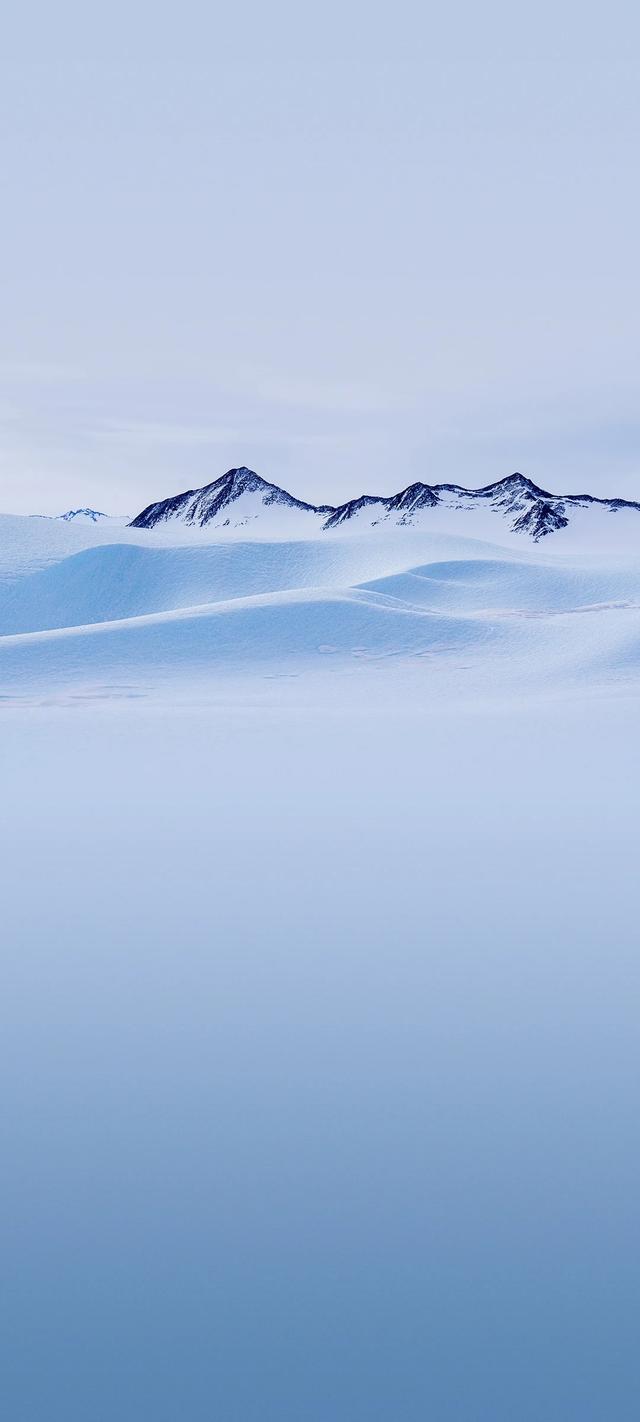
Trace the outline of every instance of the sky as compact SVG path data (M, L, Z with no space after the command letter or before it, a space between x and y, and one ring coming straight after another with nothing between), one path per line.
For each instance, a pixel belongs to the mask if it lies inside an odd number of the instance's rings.
M640 22L631 4L448 5L327 3L220 6L194 4L33 5L4 19L0 75L0 509L52 513L81 504L132 515L151 500L210 481L233 465L245 464L304 498L333 502L365 492L391 493L417 478L479 485L519 469L553 490L640 497L638 157L640 109L636 67Z

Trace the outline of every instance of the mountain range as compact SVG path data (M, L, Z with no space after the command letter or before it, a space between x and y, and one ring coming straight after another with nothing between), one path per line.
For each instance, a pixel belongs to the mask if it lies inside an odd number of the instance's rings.
M105 513L86 507L85 508L71 509L64 513L58 516L60 520L68 523L78 521L83 521L88 520L95 523L108 517Z
M179 522L194 527L243 528L272 509L312 522L329 531L348 526L360 529L380 524L427 527L435 511L459 512L481 510L503 519L511 533L526 535L536 542L567 527L576 511L597 507L611 515L623 510L640 511L640 503L619 498L605 499L586 494L554 495L518 472L477 490L450 483L431 485L416 481L392 496L363 495L337 506L322 504L318 505L300 500L246 467L233 468L211 483L148 505L131 523L131 528L151 529L160 524Z

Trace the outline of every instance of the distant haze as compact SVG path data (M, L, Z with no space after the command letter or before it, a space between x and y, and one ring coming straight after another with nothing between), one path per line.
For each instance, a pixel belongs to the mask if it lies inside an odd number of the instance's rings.
M222 7L193 4L86 7L63 0L58 6L28 5L5 17L0 68L3 293L0 326L0 510L55 513L78 505L134 514L149 502L214 479L229 467L245 464L302 498L336 503L364 492L388 494L416 479L480 485L519 469L553 491L640 497L638 186L638 20L628 3L611 5L453 6L343 4Z

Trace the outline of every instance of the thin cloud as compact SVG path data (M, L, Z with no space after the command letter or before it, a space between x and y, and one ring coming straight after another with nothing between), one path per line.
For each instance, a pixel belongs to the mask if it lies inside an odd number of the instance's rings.
M79 368L70 365L35 361L22 362L18 361L0 361L0 379L21 384L57 384L86 379L86 372Z
M130 421L119 423L108 424L93 432L96 440L124 446L151 447L186 447L228 444L241 441L244 437L241 430L219 426L208 427L148 421Z
M93 438L101 443L126 448L180 448L216 446L257 447L267 445L282 445L301 446L321 444L334 447L345 442L331 433L313 432L296 433L290 430L258 427L248 424L242 427L208 426L148 421L109 422L93 432Z
M372 415L406 408L409 402L408 398L364 382L334 381L316 381L312 379L289 376L264 377L255 381L255 393L260 400L289 407L338 414Z

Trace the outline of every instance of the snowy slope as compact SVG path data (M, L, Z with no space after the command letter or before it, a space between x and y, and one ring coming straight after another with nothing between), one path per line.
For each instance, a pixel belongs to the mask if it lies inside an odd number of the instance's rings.
M354 537L348 540L327 536L318 539L268 543L206 540L173 545L158 541L154 532L131 542L130 530L123 530L123 542L97 543L66 556L49 550L49 563L43 568L37 558L25 562L4 588L0 602L0 635L83 624L164 611L232 598L294 589L345 588L406 572L422 560L500 558L501 550L493 545L451 537L389 531L384 538ZM527 567L527 553L520 558Z
M42 516L0 515L0 598L4 595L5 586L17 577L47 566L85 548L112 542L126 541L134 537L127 527L127 519L106 517L95 522L90 519L67 520Z

